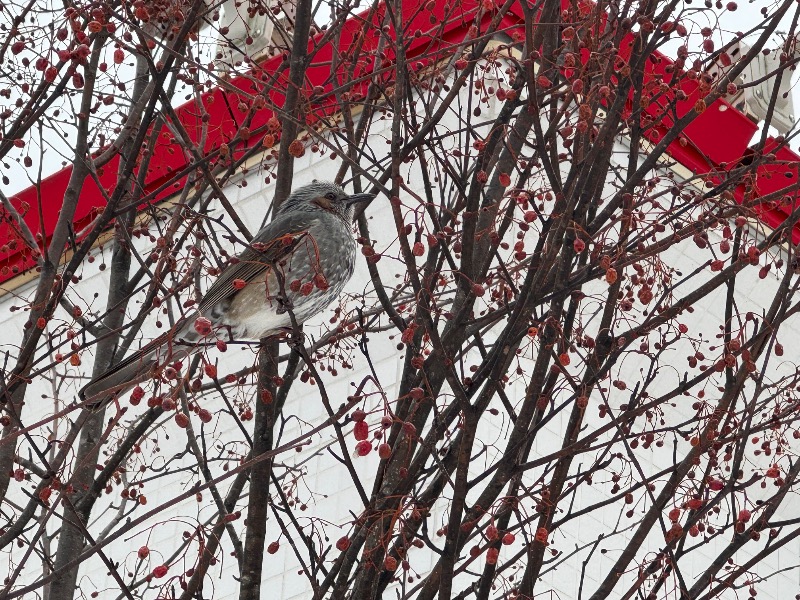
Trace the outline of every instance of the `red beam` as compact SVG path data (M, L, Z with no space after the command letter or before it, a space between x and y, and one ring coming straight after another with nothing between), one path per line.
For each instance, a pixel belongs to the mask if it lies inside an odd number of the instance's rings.
M233 138L245 121L253 97L263 89L266 81L272 81L267 107L256 112L249 126L252 132L263 128L274 114L268 105L282 106L288 72L281 55L267 60L246 75L231 79L228 90L218 88L202 95L202 104L209 116L207 141L201 152L207 154ZM408 46L407 55L411 69L424 69L432 57L452 54L474 20L479 3L474 0L452 2L404 2L402 18ZM351 99L364 98L374 66L368 52L376 49L386 7L382 5L373 14L367 11L346 21L339 36L337 55L343 54L364 35L361 52L364 56L351 79L347 72L351 65L348 61L340 61L336 81L354 81L349 91ZM39 186L33 186L11 197L12 204L19 210L29 228L48 242L59 215L60 205L72 173L72 167L67 167L44 179ZM185 178L166 187L175 174L189 166L187 155L165 127L159 134L142 195L149 203L173 196L185 183ZM330 81L334 49L333 42L323 43L324 32L309 40L309 50L314 56L307 72L308 88L304 91L312 104L306 122L311 125L338 112ZM82 188L74 224L75 232L86 228L106 205L106 198L115 188L119 157L115 158L103 167L101 178L102 190L88 179ZM35 262L19 236L7 223L0 230L0 283L34 266ZM190 102L176 109L177 117L194 143L200 139L202 124L197 103ZM235 154L240 155L247 149L262 143L263 135L255 135L235 147ZM504 19L501 29L519 25L520 17L512 13ZM393 62L392 49L387 47L385 62L390 71ZM41 191L42 224L37 210ZM486 12L483 21L488 22L493 14Z
M748 145L757 128L753 122L721 99L706 108L667 150L672 157L695 173L702 174L731 165L748 155ZM366 12L350 19L344 25L336 49L330 41L321 46L324 32L309 41L309 52L316 52L307 74L308 86L305 91L312 107L307 119L309 126L338 112L329 81L335 51L341 56L364 35L362 48L363 60L356 68L354 82L349 91L352 98L364 97L374 66L368 52L376 49L385 8L382 4L374 14ZM424 69L433 56L442 58L455 52L473 23L479 4L476 0L404 3L402 19L409 45L407 53L410 69ZM233 79L226 90L219 88L202 95L203 107L209 116L207 141L201 152L207 154L233 139L245 121L253 97L274 77L268 101L281 107L288 74L281 55L262 63L248 74ZM60 205L73 169L67 167L43 180L39 186L26 189L11 199L32 231L48 241L58 218ZM185 178L166 186L176 173L189 166L187 155L166 128L161 131L151 160L143 194L148 203L172 196L185 184ZM106 205L106 195L111 194L116 184L118 157L104 166L100 180L104 191L88 179L83 186L75 219L75 232L84 229ZM776 162L757 171L757 188L763 195L796 183L799 157L788 148L776 151ZM35 265L23 242L7 223L0 230L0 283ZM674 99L674 88L654 94L645 114L658 120L647 135L656 143L673 123L662 114L663 107ZM202 125L197 103L190 102L176 109L177 117L194 142L200 139ZM656 52L647 64L646 81L670 81L672 76L668 71L673 61ZM687 99L676 104L679 118L696 105L699 95L696 82L686 81L680 84ZM504 18L501 27L514 37L521 35L524 17L516 5ZM776 203L761 210L761 216L772 228L782 222L790 207ZM251 132L263 128L275 113L266 107L256 111L250 124ZM263 135L254 135L235 147L236 156L262 142ZM349 61L342 61L335 80L348 81ZM393 63L392 48L386 47L387 79ZM492 18L491 11L484 13L484 23ZM41 196L42 224L37 213ZM619 57L629 56L629 48L624 48ZM799 227L794 233L795 241L800 241Z

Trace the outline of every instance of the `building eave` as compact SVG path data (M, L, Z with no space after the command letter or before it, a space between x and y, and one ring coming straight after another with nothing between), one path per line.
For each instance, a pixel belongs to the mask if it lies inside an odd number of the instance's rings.
M223 143L232 144L232 151L237 158L262 146L268 120L276 114L269 105L282 106L288 78L288 61L281 55L263 61L247 73L201 95L202 108L208 115L202 154L213 157ZM671 157L697 176L706 178L710 185L722 180L726 172L750 160L756 155L749 146L758 127L751 119L720 98L705 108L666 150ZM492 10L479 12L484 4L470 0L451 3L437 2L426 4L403 3L404 30L421 34L410 36L406 53L410 69L424 69L462 49L476 17L485 23L493 17ZM377 48L381 23L386 15L383 4L346 21L334 45L322 32L309 41L309 51L315 53L307 72L309 106L305 126L320 128L340 110L328 83L332 61L359 42L364 56ZM782 223L795 205L796 191L781 196L780 191L797 185L800 156L771 137L761 155L770 157L756 172L755 183L748 192L742 184L734 192L739 202L765 196L780 198L755 208L755 212L772 229ZM159 134L144 184L141 209L174 196L184 186L188 175L194 168L166 126ZM69 166L10 198L32 231L48 243L73 169ZM98 183L88 178L83 185L74 223L76 233L85 230L105 207L109 191L115 188L119 159L117 155L99 172ZM8 224L0 233L0 242L8 251L0 253L0 282L6 290L30 279L36 268L30 252ZM197 101L190 101L174 111L193 142L199 144L205 129ZM525 18L520 7L514 5L498 27L512 39L523 39ZM366 61L356 69L349 91L351 99L364 98L375 66ZM644 80L668 79L672 60L657 51L648 62ZM694 108L700 98L699 86L685 80L679 85L687 98L676 103L678 118ZM676 99L673 87L654 96L646 111L651 116L659 115L664 106ZM268 86L269 106L251 113L238 111L241 102L248 108L254 96L261 93ZM669 122L654 125L647 133L648 142L658 145L670 126ZM395 60L388 47L382 68L389 76ZM248 117L249 136L245 141L234 138ZM800 242L800 226L794 227L793 239ZM343 61L340 65L343 77L350 65ZM41 218L36 210L41 200ZM7 248L12 239L17 247Z

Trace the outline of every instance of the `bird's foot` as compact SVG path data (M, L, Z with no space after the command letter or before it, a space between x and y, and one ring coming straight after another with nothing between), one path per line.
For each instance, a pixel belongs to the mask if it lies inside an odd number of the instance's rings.
M282 328L282 334L283 334L285 343L292 349L302 348L305 341L305 335L302 330L291 328Z
M285 295L279 295L275 297L275 299L277 304L276 311L277 314L283 314L294 309L292 301Z

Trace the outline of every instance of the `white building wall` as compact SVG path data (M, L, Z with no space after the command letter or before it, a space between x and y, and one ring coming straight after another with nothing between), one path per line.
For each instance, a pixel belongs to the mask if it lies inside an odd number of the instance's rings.
M361 511L358 496L345 468L327 450L340 451L330 430L326 429L299 452L287 451L277 458L277 462L303 469L306 474L296 491L300 503L308 504L301 516L316 523L332 541L348 533L351 520ZM213 518L216 510L206 491L201 503L192 498L169 508L107 548L107 555L137 580L177 551L183 533ZM310 597L311 589L284 537L279 552L265 557L263 589L265 598L297 599ZM626 528L630 521L620 517L617 504L564 525L551 539L552 547L566 554L615 528ZM279 442L291 440L325 421L327 415L315 386L297 381L284 410L286 425ZM264 173L253 169L246 177L248 186L229 185L225 192L251 232L259 229L272 194L272 187L264 184ZM403 364L392 332L370 335L370 352L382 389L388 399L394 400ZM27 316L25 311L10 312L11 306L21 306L32 293L33 283L0 297L0 352L15 356ZM552 588L552 598L576 599L588 548L565 560L555 569L546 568L537 592ZM216 417L204 428L194 415L191 425L204 433L209 450L221 445L237 453L247 452L241 433L229 419L219 417L220 401L210 396L202 402ZM95 263L85 263L80 273L82 280L70 293L70 300L84 308L103 309L109 271L100 271L103 253L97 250ZM772 298L778 282L774 273L761 281L754 267L742 272L736 299L741 312L749 308L759 315ZM323 372L323 382L335 410L370 372L366 359L351 345L352 371L339 368L337 377ZM185 432L176 427L171 415L162 417L140 450L146 460L158 445L162 462L187 451ZM130 514L132 518L187 491L194 479L184 471L147 483L150 473L143 474L147 505ZM710 339L717 333L725 290L719 289L679 320ZM207 595L220 600L237 598L236 561L230 555L231 545L225 538L222 555L207 583L215 588ZM116 585L97 555L82 564L79 585L86 596L97 590L102 598L117 598ZM614 537L602 554L598 549L586 565L582 597L587 597L604 578L622 546L622 539ZM394 244L394 225L387 199L380 196L368 210L371 233L379 250ZM296 187L315 179L333 179L340 163L309 153L296 161L295 183ZM24 421L31 423L52 413L54 392L50 384L38 378L29 391ZM799 570L790 568L758 586L759 598L782 600L800 589ZM215 353L221 376L255 363L255 348L231 346L226 354ZM758 567L759 576L797 565L800 542L793 542ZM705 261L690 240L670 251L671 262L686 275ZM548 430L537 435L533 457L550 452L561 443L565 417L559 415ZM791 370L800 358L800 348L793 342L800 334L796 321L780 334L787 352L777 370ZM59 371L66 377L60 397L67 400L82 384L68 378L90 372L91 355L87 352L79 369L64 364ZM510 425L502 416L482 424L479 440L503 442ZM366 267L360 255L356 271L345 295L372 295ZM379 461L375 451L369 457L353 459L365 487L369 491ZM671 442L661 449L652 448L652 460L641 462L647 472L656 472L671 465ZM574 507L587 506L608 495L608 486L581 486ZM700 550L692 563L695 571L682 574L689 580L703 572L707 561L716 555L722 541ZM119 504L119 486L111 496L101 498L94 514L102 521L109 521ZM641 377L635 356L629 356L614 370L614 376L632 382ZM673 352L674 371L662 372L665 390L686 371L685 353ZM385 257L378 265L387 286L405 268L400 261ZM676 400L674 412L667 416L667 422L679 422L693 415L690 398ZM331 308L304 327L310 340L327 330ZM413 571L424 577L434 564L434 556L417 553L411 557ZM389 133L389 120L374 126L372 139L379 154ZM31 482L12 482L10 499L23 505ZM191 546L186 563L179 559L171 565L169 576L191 567L196 546ZM29 582L41 575L41 565L30 560L21 579ZM524 395L524 381L517 380L506 390L513 403ZM11 572L23 549L15 548L0 557ZM429 524L433 530L444 523L444 502L440 502ZM268 524L267 543L280 538L279 524L272 517ZM630 393L609 389L611 406L619 406ZM151 549L150 561L139 563L135 551L146 543ZM490 446L475 466L480 470L490 463L496 450ZM500 562L521 549L521 534L514 545L502 550ZM133 422L146 408L142 404L125 414L122 421ZM421 192L422 178L412 172L406 177L411 188ZM647 544L651 552L663 547L663 537L654 535ZM55 424L55 439L64 434L68 424L63 420ZM158 598L157 585L167 580L156 580L144 597ZM240 391L243 400L253 395L255 387L249 384ZM378 396L371 397L367 404L375 410L382 404ZM37 441L42 444L49 426L37 430ZM593 453L576 458L575 465L593 460ZM597 423L596 406L589 407L590 423ZM211 465L215 476L223 473L221 462ZM139 238L137 250L144 251L150 242ZM785 511L797 510L797 503L789 499ZM47 530L52 534L59 523L51 519ZM453 591L460 592L464 584L458 577ZM132 460L128 475L132 479L137 462ZM374 423L381 419L379 410L369 418ZM730 591L722 597L737 598L737 592ZM213 216L224 214L215 203ZM155 335L157 330L151 325L146 335ZM69 323L70 317L62 312L59 316ZM114 505L102 513L100 506ZM521 508L531 512L530 502ZM20 453L27 455L23 442ZM242 520L233 525L242 529Z

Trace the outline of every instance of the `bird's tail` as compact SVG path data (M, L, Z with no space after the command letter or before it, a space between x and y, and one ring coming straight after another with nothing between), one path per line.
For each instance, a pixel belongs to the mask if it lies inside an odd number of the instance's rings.
M183 360L193 351L190 342L197 341L189 338L200 336L187 335L185 322L177 325L110 368L105 372L92 380L80 390L79 395L87 407L93 410L104 406L112 399L138 384L150 379L161 365L179 360Z

